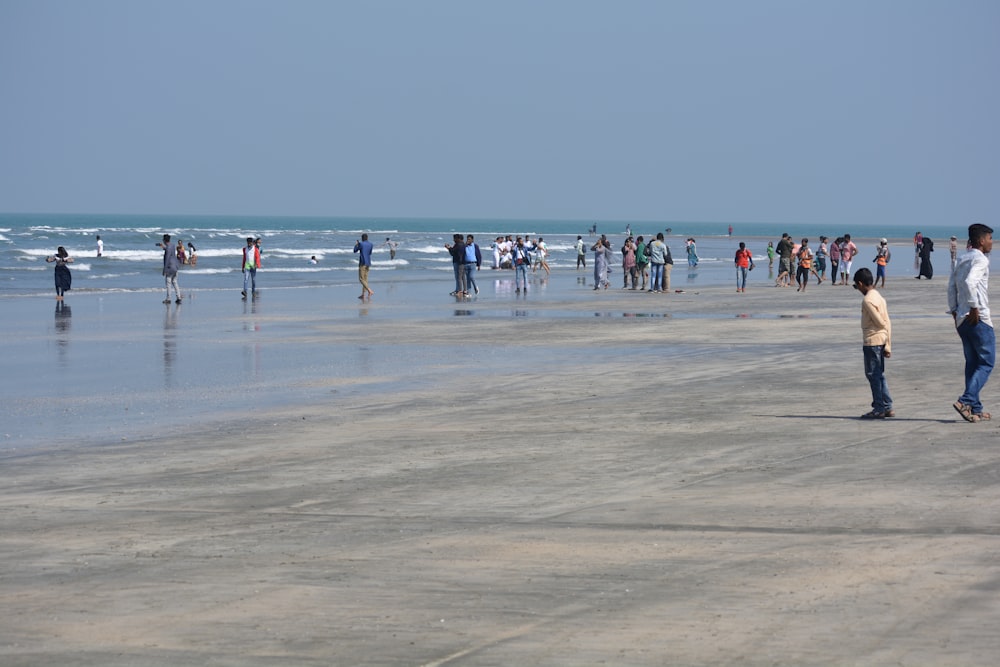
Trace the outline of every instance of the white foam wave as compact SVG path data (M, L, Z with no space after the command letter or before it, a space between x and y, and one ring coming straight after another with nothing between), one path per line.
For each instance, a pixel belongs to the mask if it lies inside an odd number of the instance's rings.
M200 275L225 274L234 273L241 270L237 268L202 268L184 267L182 270L182 275Z

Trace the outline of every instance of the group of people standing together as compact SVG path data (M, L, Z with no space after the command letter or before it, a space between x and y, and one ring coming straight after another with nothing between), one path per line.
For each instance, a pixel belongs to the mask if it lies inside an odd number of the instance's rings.
M818 285L830 278L833 285L848 285L851 278L851 271L858 249L848 233L830 243L828 237L820 235L819 244L814 252L807 238L803 238L800 243L794 242L786 232L776 246L768 244L767 252L770 269L778 258L778 274L774 286L785 287L791 286L792 274L796 277L797 291L805 291L809 282L809 275L815 276ZM887 240L882 238L876 252L877 275L876 280L881 279L884 287L885 268L891 256ZM827 275L827 262L828 258L830 262L830 276Z
M621 289L641 290L653 293L670 291L670 275L674 264L670 249L664 241L664 235L661 231L655 238L647 243L643 236L633 237L629 234L621 249L624 285ZM594 290L608 289L611 284L609 276L614 257L611 243L604 234L589 248L594 254ZM576 241L577 256L577 268L586 267L586 245L580 235Z
M518 241L521 241L521 245L529 255L530 265L534 273L540 267L549 275L550 269L548 262L549 250L542 237L532 240L530 236L518 237L507 235L506 237L498 236L491 245L492 255L492 269L511 269L516 270L517 266L515 254L515 250L518 246Z

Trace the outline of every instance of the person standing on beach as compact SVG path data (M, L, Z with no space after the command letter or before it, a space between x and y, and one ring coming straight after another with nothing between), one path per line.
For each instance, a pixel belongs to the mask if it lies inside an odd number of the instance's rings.
M955 270L950 277L948 287L948 306L955 322L957 331L962 341L965 360L965 391L952 406L968 422L990 420L990 413L984 412L980 397L981 390L988 380L995 362L995 335L988 304L989 254L993 247L992 228L982 224L973 224L968 228L970 250L960 257Z
M951 265L951 269L952 273L955 269L957 264L957 236L951 236L949 245Z
M187 246L188 248L188 257L187 264L194 267L197 263L197 251L195 247L192 242L188 242Z
M182 301L177 280L177 275L179 268L179 263L176 248L176 244L172 243L170 234L164 234L162 238L162 243L157 243L158 246L163 248L164 253L162 274L165 280L166 297L162 303L169 304L171 300L170 295L171 287L173 287L176 304L181 304Z
M578 271L581 267L586 269L586 250L585 245L582 239L582 236L578 235L576 244L577 256L577 260L576 267Z
M242 294L243 299L247 298L248 288L251 292L252 297L257 297L256 282L256 273L261 264L260 254L260 250L253 237L246 237L246 246L242 252L243 289Z
M648 291L654 293L661 292L661 286L663 282L663 276L666 257L666 246L663 241L664 237L662 232L659 232L654 240L648 244L649 252L650 276L650 283Z
M501 265L501 259L503 244L503 238L499 235L491 245L493 260L491 268L495 270L499 269Z
M593 289L598 290L602 288L607 289L609 285L608 275L610 264L610 259L608 251L610 248L610 242L603 233L596 243L592 246L591 250L595 253L594 258L594 279L595 285Z
M99 258L103 256L103 252L104 244L102 239L100 235L96 235L96 256Z
M766 250L769 262L769 269L773 268L773 266L775 255L775 251L773 242L769 241L768 243L767 250Z
M512 263L515 270L515 281L516 293L521 293L523 285L524 292L527 293L527 270L530 265L530 254L528 250L524 245L523 237L518 236L512 250Z
M55 262L54 276L56 295L56 301L63 301L65 292L71 290L72 275L68 267L74 261L63 246L59 246L55 255L45 257L47 263Z
M919 272L915 279L919 279L925 276L929 281L933 276L933 267L931 262L930 253L933 252L933 242L931 238L927 237L922 237L921 247L919 256L920 258Z
M674 264L670 247L665 242L665 238L658 234L657 239L663 242L664 262L661 279L661 290L666 293L670 293L671 283L671 272Z
M784 287L790 285L791 267L791 258L793 249L793 245L788 234L784 232L776 247L776 252L779 259L779 272L776 281L776 286Z
M745 292L745 289L748 273L752 264L752 253L746 247L745 242L740 242L738 250L736 251L734 260L737 274L737 293Z
M840 257L840 248L843 241L843 237L837 237L830 246L831 273L832 277L831 284L835 286L838 284Z
M649 274L649 256L647 253L647 247L643 236L639 236L636 241L635 255L636 261L636 272L638 277L641 278L641 286L638 290L645 291ZM633 283L633 289L635 288Z
M840 271L842 278L841 285L847 286L850 276L852 261L857 252L857 247L851 240L851 234L845 234L843 238L843 242L840 247Z
M373 248L373 244L368 240L368 235L363 233L360 240L356 242L353 252L359 254L359 281L362 287L361 294L358 298L364 301L366 297L370 298L374 293L370 288L368 282L368 277L371 264L371 256Z
M818 279L818 284L821 284L825 278L826 274L826 259L828 255L827 236L820 236L820 243L817 249L816 256L816 271L814 272Z
M454 296L466 296L465 274L463 268L465 253L465 244L461 234L453 234L453 243L444 246L452 256L453 268L455 279L455 290L449 295Z
M479 290L475 280L475 273L481 268L482 260L481 250L478 245L474 241L474 235L468 234L466 240L464 266L466 286L472 288L474 293L478 295Z
M882 238L878 247L876 257L873 261L876 263L877 267L875 281L877 283L881 280L880 287L884 288L886 276L886 268L891 256L888 246L887 239Z
M882 419L894 417L893 403L885 377L885 359L891 358L891 324L885 300L874 287L874 282L870 269L860 268L853 277L854 288L863 294L861 324L863 339L863 353L865 373L870 385L872 396L872 410L862 415L861 419Z
M627 237L621 251L623 256L623 289L628 289L630 279L631 281L631 290L637 290L637 278L638 276L636 258L636 248L632 237Z
M798 263L796 275L796 280L798 287L797 291L805 291L808 283L809 274L812 267L813 254L808 245L808 238L803 238L797 254Z

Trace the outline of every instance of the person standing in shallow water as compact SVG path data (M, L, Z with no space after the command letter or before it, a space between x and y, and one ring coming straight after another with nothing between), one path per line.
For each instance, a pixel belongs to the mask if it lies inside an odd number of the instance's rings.
M247 244L242 253L243 288L241 294L245 300L249 289L253 297L257 297L256 282L256 272L261 263L260 258L260 251L253 237L246 237Z
M390 255L390 260L394 260L396 255L396 251L398 247L398 242L391 241L390 237L386 237L385 243L382 245L388 248Z
M370 299L374 293L370 288L368 282L368 277L371 264L371 254L373 249L373 245L368 239L368 235L363 233L360 240L356 242L353 252L359 254L359 281L362 287L361 294L358 298L363 301L367 298Z
M63 246L59 246L55 255L46 257L46 262L49 263L55 262L54 277L55 282L56 300L63 301L65 292L71 290L72 275L67 265L74 261Z
M949 279L948 290L948 306L955 322L957 331L962 341L965 360L965 391L952 406L966 421L977 422L991 419L990 413L984 412L980 397L981 390L988 380L995 363L995 335L988 303L989 254L993 248L992 228L981 224L973 224L968 229L970 250L961 256Z
M182 302L177 279L177 275L179 268L179 263L175 244L171 242L171 236L165 233L162 238L162 243L156 244L164 250L162 275L164 276L166 293L163 303L170 304L170 299L171 287L173 288L177 304L181 304Z

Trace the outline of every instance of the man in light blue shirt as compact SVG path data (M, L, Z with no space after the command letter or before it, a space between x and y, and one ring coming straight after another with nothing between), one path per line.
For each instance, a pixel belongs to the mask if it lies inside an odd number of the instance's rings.
M988 300L989 255L993 244L991 227L980 224L974 224L969 227L969 243L972 249L960 258L949 280L948 293L949 312L953 315L959 335L962 341L965 359L965 393L952 405L966 421L975 422L990 420L990 413L984 412L980 397L980 391L987 381L995 363L995 334L990 315Z

